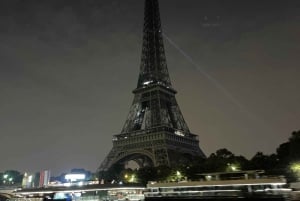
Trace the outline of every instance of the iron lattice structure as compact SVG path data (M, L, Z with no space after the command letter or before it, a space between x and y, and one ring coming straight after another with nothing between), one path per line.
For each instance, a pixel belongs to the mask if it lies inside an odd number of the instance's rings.
M140 70L137 88L133 91L134 95L134 99L127 118L121 133L113 136L113 148L99 167L99 171L107 171L113 164L120 163L126 163L127 161L134 160L142 167L148 165L153 166L177 164L180 159L185 160L193 156L200 156L205 157L199 146L198 136L191 133L185 121L175 98L176 91L172 87L168 71L164 48L159 9L158 0L145 0L144 18L143 39L142 54Z

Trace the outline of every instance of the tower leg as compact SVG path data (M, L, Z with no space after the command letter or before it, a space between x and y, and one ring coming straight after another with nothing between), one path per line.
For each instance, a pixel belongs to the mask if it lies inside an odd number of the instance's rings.
M155 150L154 149L155 161L155 166L160 166L164 165L169 166L170 164L170 163L167 150L166 148L160 148Z

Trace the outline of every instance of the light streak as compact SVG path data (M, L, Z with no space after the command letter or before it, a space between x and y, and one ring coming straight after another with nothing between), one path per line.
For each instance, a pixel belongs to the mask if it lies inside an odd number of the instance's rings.
M251 112L241 103L218 81L212 76L203 69L200 65L195 62L191 56L190 56L172 40L164 33L162 33L162 34L167 41L177 50L194 66L196 70L197 70L205 76L215 87L219 90L233 103L243 112L247 114L248 116L249 117L265 127L266 128L272 132L276 132L273 128L260 118L258 116Z
M224 86L208 73L199 65L193 60L191 56L190 56L181 48L172 40L165 34L163 32L163 35L171 45L181 53L196 69L197 70L201 72L210 82L214 84L214 86L218 89L228 98L236 105L241 109L245 110L245 107L235 98L234 97Z

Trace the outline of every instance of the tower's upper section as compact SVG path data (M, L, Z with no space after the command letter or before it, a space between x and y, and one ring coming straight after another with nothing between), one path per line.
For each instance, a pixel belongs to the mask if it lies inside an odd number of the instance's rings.
M192 136L178 106L175 96L176 92L172 87L167 67L164 49L159 10L158 0L145 0L144 27L141 65L137 88L133 91L135 95L130 111L122 130L121 133L128 137L129 133L146 131L148 132L159 129L167 130L171 130L176 134L184 136Z
M145 0L144 19L143 37L142 56L141 61L140 72L137 87L137 89L145 87L148 85L158 84L166 87L171 88L171 83L167 68L165 53L164 49L160 18L158 0Z

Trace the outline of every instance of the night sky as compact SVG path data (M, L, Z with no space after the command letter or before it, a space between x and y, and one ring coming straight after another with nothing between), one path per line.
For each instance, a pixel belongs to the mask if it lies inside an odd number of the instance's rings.
M126 119L133 97L132 91L136 86L138 77L141 54L144 0L0 0L0 142L0 172L10 169L33 172L48 169L55 175L68 171L73 168L82 168L95 171L112 147L112 135L119 134ZM259 150L266 154L275 153L279 144L287 141L292 131L300 130L300 65L300 1L250 0L239 1L189 0L160 0L160 8L163 31L167 37L173 41L180 51L165 38L165 45L168 67L173 86L178 92L176 98L191 132L199 135L200 146L207 156L221 148L226 148L237 155L243 155L249 159Z

